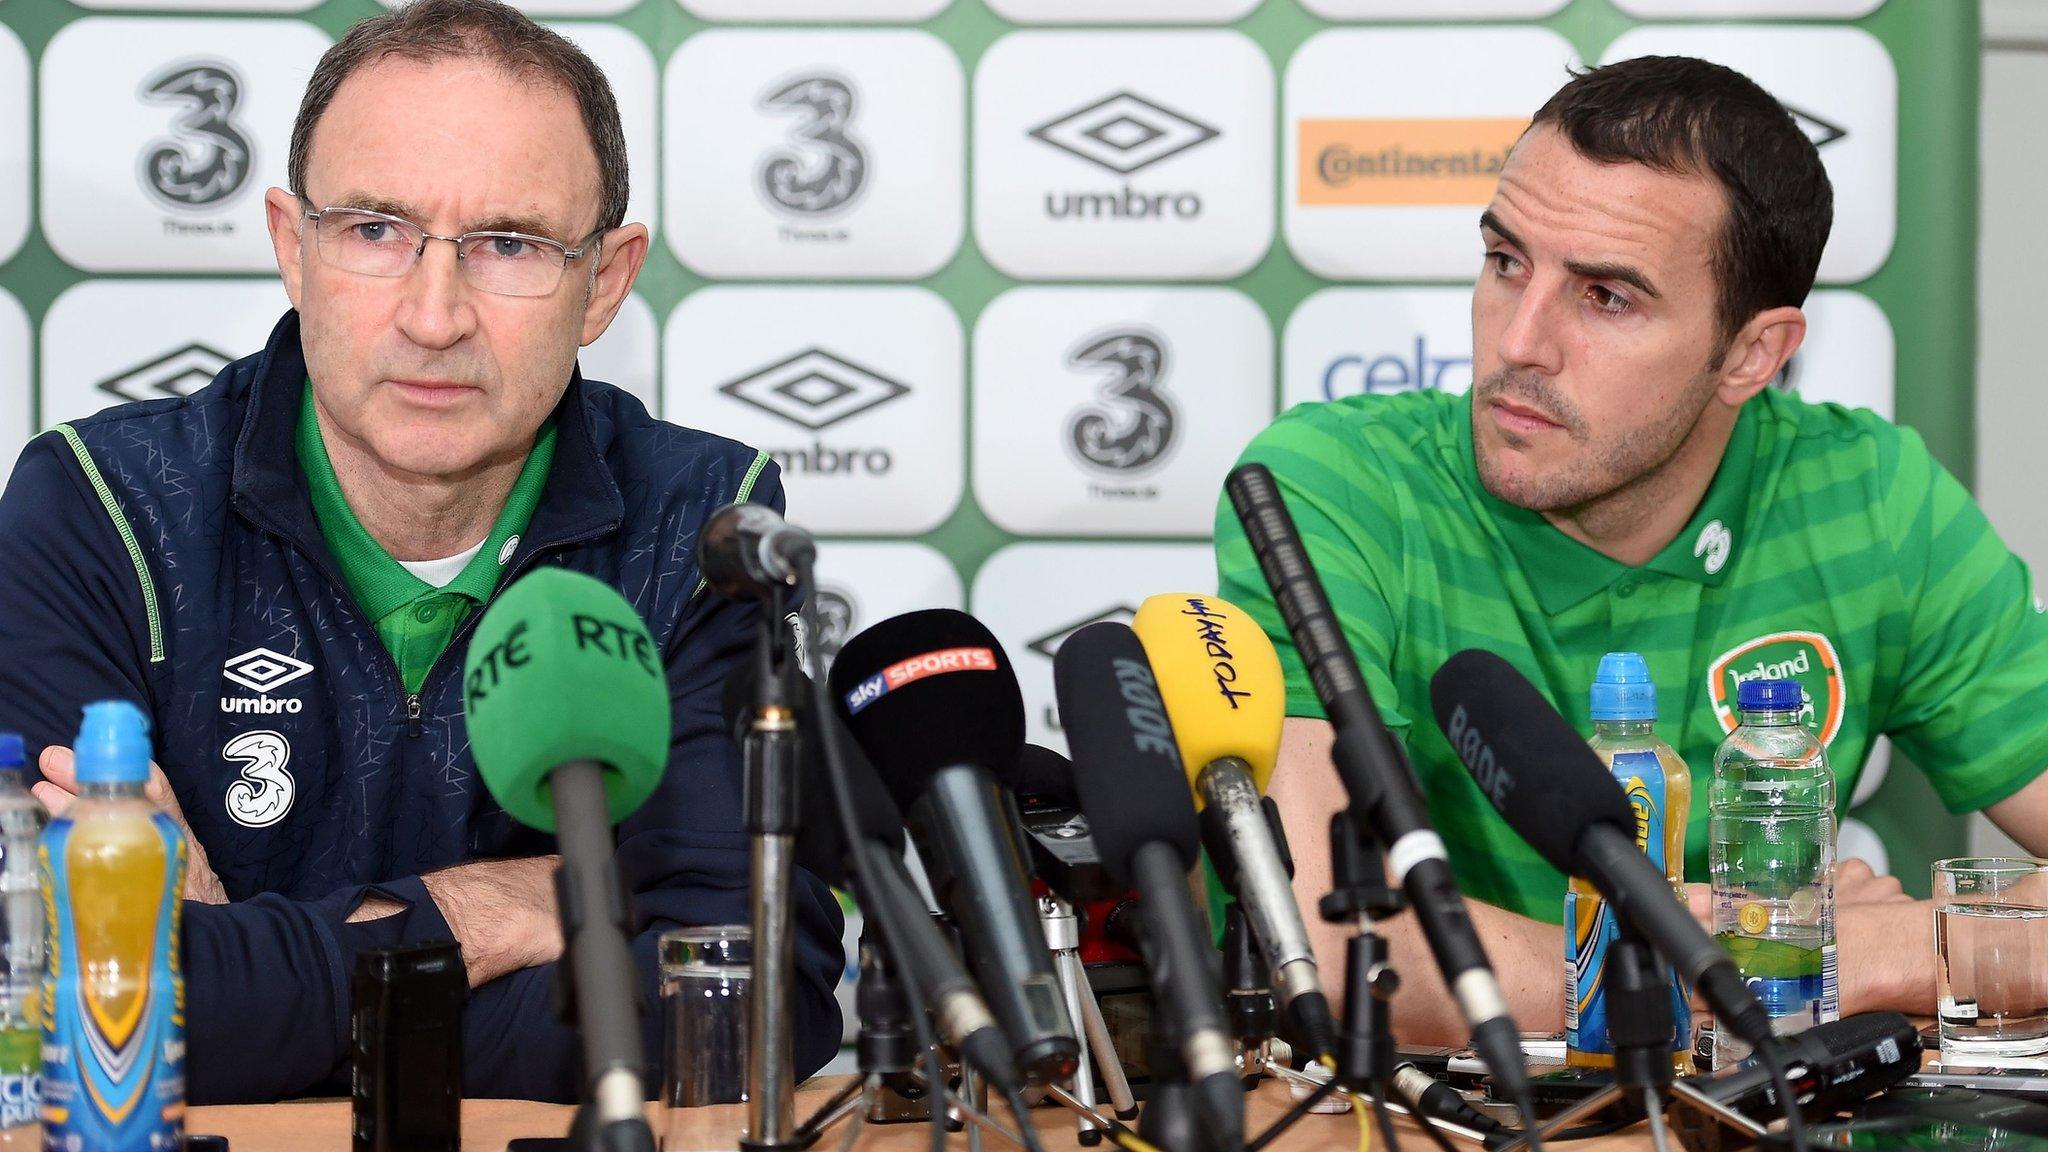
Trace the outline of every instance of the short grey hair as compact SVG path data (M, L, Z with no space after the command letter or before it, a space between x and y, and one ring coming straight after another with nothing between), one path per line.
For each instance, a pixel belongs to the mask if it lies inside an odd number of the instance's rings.
M576 99L598 163L600 182L599 228L610 229L623 225L629 196L629 164L616 100L604 73L574 43L499 0L414 0L397 9L358 22L323 55L310 78L294 124L289 147L288 178L292 191L303 196L313 132L344 81L360 67L391 57L423 62L452 58L477 58L494 62L510 74L561 86Z

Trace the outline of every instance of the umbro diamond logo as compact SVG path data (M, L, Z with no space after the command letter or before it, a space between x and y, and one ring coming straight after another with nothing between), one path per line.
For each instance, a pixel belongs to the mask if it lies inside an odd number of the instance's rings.
M265 648L259 647L232 658L223 665L223 675L234 682L262 694L267 694L312 672L313 665Z
M809 430L821 430L896 399L910 391L908 386L831 353L814 347L721 386L719 392Z
M1220 130L1126 91L1121 91L1099 101L1065 114L1029 130L1028 135L1114 173L1128 175L1200 145L1220 135Z
M125 402L187 396L208 384L233 358L201 342L193 342L97 382L95 388Z
M1847 136L1847 129L1813 114L1788 105L1783 106L1792 117L1796 125L1812 142L1818 148L1823 148Z
M1055 658L1058 650L1068 637L1085 627L1098 622L1108 621L1129 624L1136 614L1136 609L1126 604L1119 604L1058 628L1051 632L1027 642L1026 647L1049 660Z

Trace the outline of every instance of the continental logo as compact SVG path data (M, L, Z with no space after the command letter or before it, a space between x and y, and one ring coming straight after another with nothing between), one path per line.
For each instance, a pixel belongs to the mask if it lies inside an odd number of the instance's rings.
M1810 631L1785 631L1753 638L1727 651L1711 664L1707 675L1709 698L1716 717L1725 732L1733 732L1739 721L1735 708L1739 684L1754 679L1791 679L1802 684L1807 702L1801 718L1824 745L1830 744L1840 730L1846 702L1846 690L1839 656L1832 642L1822 633Z
M1304 119L1298 123L1298 202L1303 206L1485 205L1491 199L1497 179L1511 148L1529 124L1527 118L1357 119Z

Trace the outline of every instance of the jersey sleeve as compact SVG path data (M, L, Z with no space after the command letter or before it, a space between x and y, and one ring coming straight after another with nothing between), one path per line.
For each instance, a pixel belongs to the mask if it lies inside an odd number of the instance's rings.
M1405 605L1402 595L1402 530L1394 479L1354 429L1320 405L1302 405L1288 411L1255 438L1241 456L1240 463L1260 463L1271 471L1385 723L1400 738L1410 723L1390 676ZM1247 539L1226 495L1220 502L1214 530L1219 596L1245 610L1271 638L1282 662L1289 716L1322 719L1326 716Z
M1927 774L1933 787L1951 812L1975 811L2008 797L2048 768L2048 609L2027 565L2006 546L1963 486L1933 459L1916 433L1902 429L1891 466L1880 460L1880 474L1891 478L1884 502L1908 620L1901 675L1885 726L1889 735Z

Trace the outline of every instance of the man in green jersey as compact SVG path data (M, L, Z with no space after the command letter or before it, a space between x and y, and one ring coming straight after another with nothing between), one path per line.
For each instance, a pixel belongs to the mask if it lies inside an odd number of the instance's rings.
M1845 802L1880 734L1911 756L1952 811L1982 811L2036 853L2048 848L2048 623L2024 565L2001 543L1962 486L1933 461L1919 437L1866 412L1805 403L1767 387L1805 338L1804 302L1830 228L1833 194L1814 148L1775 99L1737 72L1688 58L1639 58L1577 76L1541 109L1513 151L1478 228L1486 255L1473 297L1474 385L1469 398L1424 391L1294 407L1258 436L1244 454L1275 473L1386 721L1407 749L1519 1023L1552 1030L1562 1022L1560 909L1565 883L1490 810L1432 721L1427 684L1447 656L1469 646L1496 651L1528 675L1581 731L1590 731L1587 691L1603 651L1642 651L1660 690L1660 729L1694 772L1687 875L1705 878L1705 786L1715 748L1734 724L1735 685L1760 675L1803 682ZM1216 522L1220 588L1274 636L1288 674L1289 718L1272 790L1286 819L1305 905L1328 889L1327 818L1347 800L1329 762L1331 731L1228 504ZM1933 1010L1931 913L1854 861L1838 877L1842 1010ZM1385 925L1405 984L1394 1018L1404 1037L1454 1043L1465 1030L1409 916ZM1323 970L1337 972L1344 932L1318 925Z

